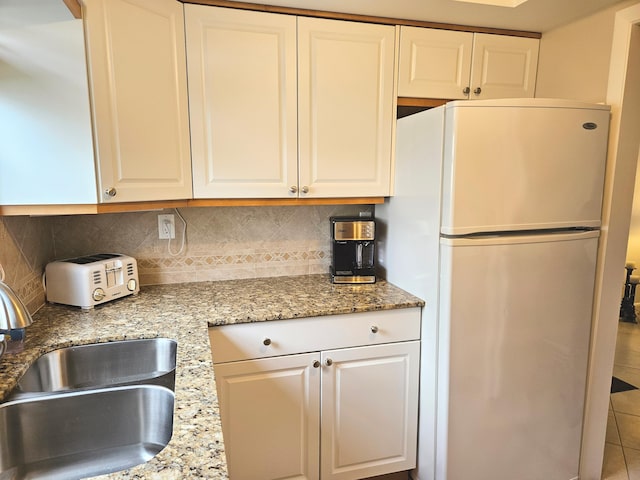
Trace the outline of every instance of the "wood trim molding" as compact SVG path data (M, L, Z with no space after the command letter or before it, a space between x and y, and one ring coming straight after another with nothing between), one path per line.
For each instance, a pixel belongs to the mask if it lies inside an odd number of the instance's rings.
M98 213L97 208L98 206L94 204L81 204L67 205L59 204L57 205L4 205L0 206L0 216L40 216L63 215L92 214Z
M62 0L63 2L67 7L76 19L81 19L82 17L82 9L79 0Z
M420 107L437 107L445 104L451 100L444 99L419 98L407 97L398 97L397 102L397 106Z
M392 25L400 25L439 29L503 35L540 39L542 35L538 32L534 32L470 26L404 19L353 14L306 9L266 5L230 0L177 0L183 3L206 5L239 9L276 13L332 19L351 21Z
M309 206L314 205L352 205L365 204L367 205L384 203L384 197L355 197L353 198L314 198L302 199L298 198L250 199L196 199L188 201L188 207L195 207L242 206L301 206L305 205Z
M183 200L153 201L140 202L120 203L97 204L97 213L115 213L135 211L140 211L161 210L167 208L180 208L187 207L189 200Z
M321 198L299 199L292 198L274 199L247 198L243 199L191 199L167 201L157 201L103 204L51 205L10 205L0 206L0 216L46 216L92 214L115 213L158 210L173 208L209 207L268 206L285 206L352 205L371 205L384 203L384 197L362 197L342 198Z

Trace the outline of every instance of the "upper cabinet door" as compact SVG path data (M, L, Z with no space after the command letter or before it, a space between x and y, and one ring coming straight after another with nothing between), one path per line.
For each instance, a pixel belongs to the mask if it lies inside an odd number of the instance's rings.
M297 111L296 86L296 18L292 16L186 4L185 8L191 129L195 198L272 197L297 196Z
M398 85L398 96L405 97L456 99L524 98L533 97L535 92L539 43L539 39L490 34L475 33L400 26L400 37Z
M473 44L473 33L402 26L400 30L399 66L398 85L398 96L405 97L424 97L452 99L463 99L467 98L471 68L471 59Z
M298 21L299 174L300 196L313 197L350 196L389 196L392 135L394 119L394 63L395 27L390 26L301 17Z
M191 174L183 16L182 4L173 0L84 0L84 13L88 66L93 107L93 121L98 179L101 201L121 202L191 198Z
M0 205L72 204L95 204L97 200L89 96L87 80L82 19L59 21L68 14L62 2L52 4L36 21L33 3L21 2L10 5L6 2L0 2L0 15L3 25L0 32ZM33 19L35 24L19 26L24 19ZM47 11L52 14L48 23ZM15 24L15 29L6 27Z
M470 88L471 88L470 98L486 99L497 98L521 98L534 97L539 47L539 40L533 38L513 37L491 34L475 34L473 60Z

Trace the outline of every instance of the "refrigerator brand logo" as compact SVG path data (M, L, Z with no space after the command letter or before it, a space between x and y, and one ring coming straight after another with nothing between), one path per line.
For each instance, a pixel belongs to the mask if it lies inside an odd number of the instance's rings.
M590 130L594 130L597 128L597 124L592 122L587 122L582 125L584 129Z

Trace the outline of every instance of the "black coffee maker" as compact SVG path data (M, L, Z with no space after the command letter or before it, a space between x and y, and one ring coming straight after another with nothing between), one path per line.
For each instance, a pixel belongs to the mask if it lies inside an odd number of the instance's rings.
M350 284L375 283L375 266L374 262L375 246L375 222L372 218L362 217L330 217L332 245L332 253L331 275L333 283Z

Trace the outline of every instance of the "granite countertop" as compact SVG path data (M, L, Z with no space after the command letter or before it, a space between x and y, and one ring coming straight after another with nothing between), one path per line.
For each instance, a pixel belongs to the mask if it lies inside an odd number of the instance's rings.
M149 462L127 470L99 477L125 479L182 479L186 478L227 479L227 475L211 354L207 330L208 326L414 307L423 306L424 302L384 281L369 285L332 285L328 275L267 278L148 286L142 288L139 295L126 297L89 310L59 305L46 305L33 316L34 323L28 328L23 352L4 355L0 360L0 400L5 398L31 363L42 354L61 347L127 339L166 337L175 339L178 343L173 436L167 447Z

